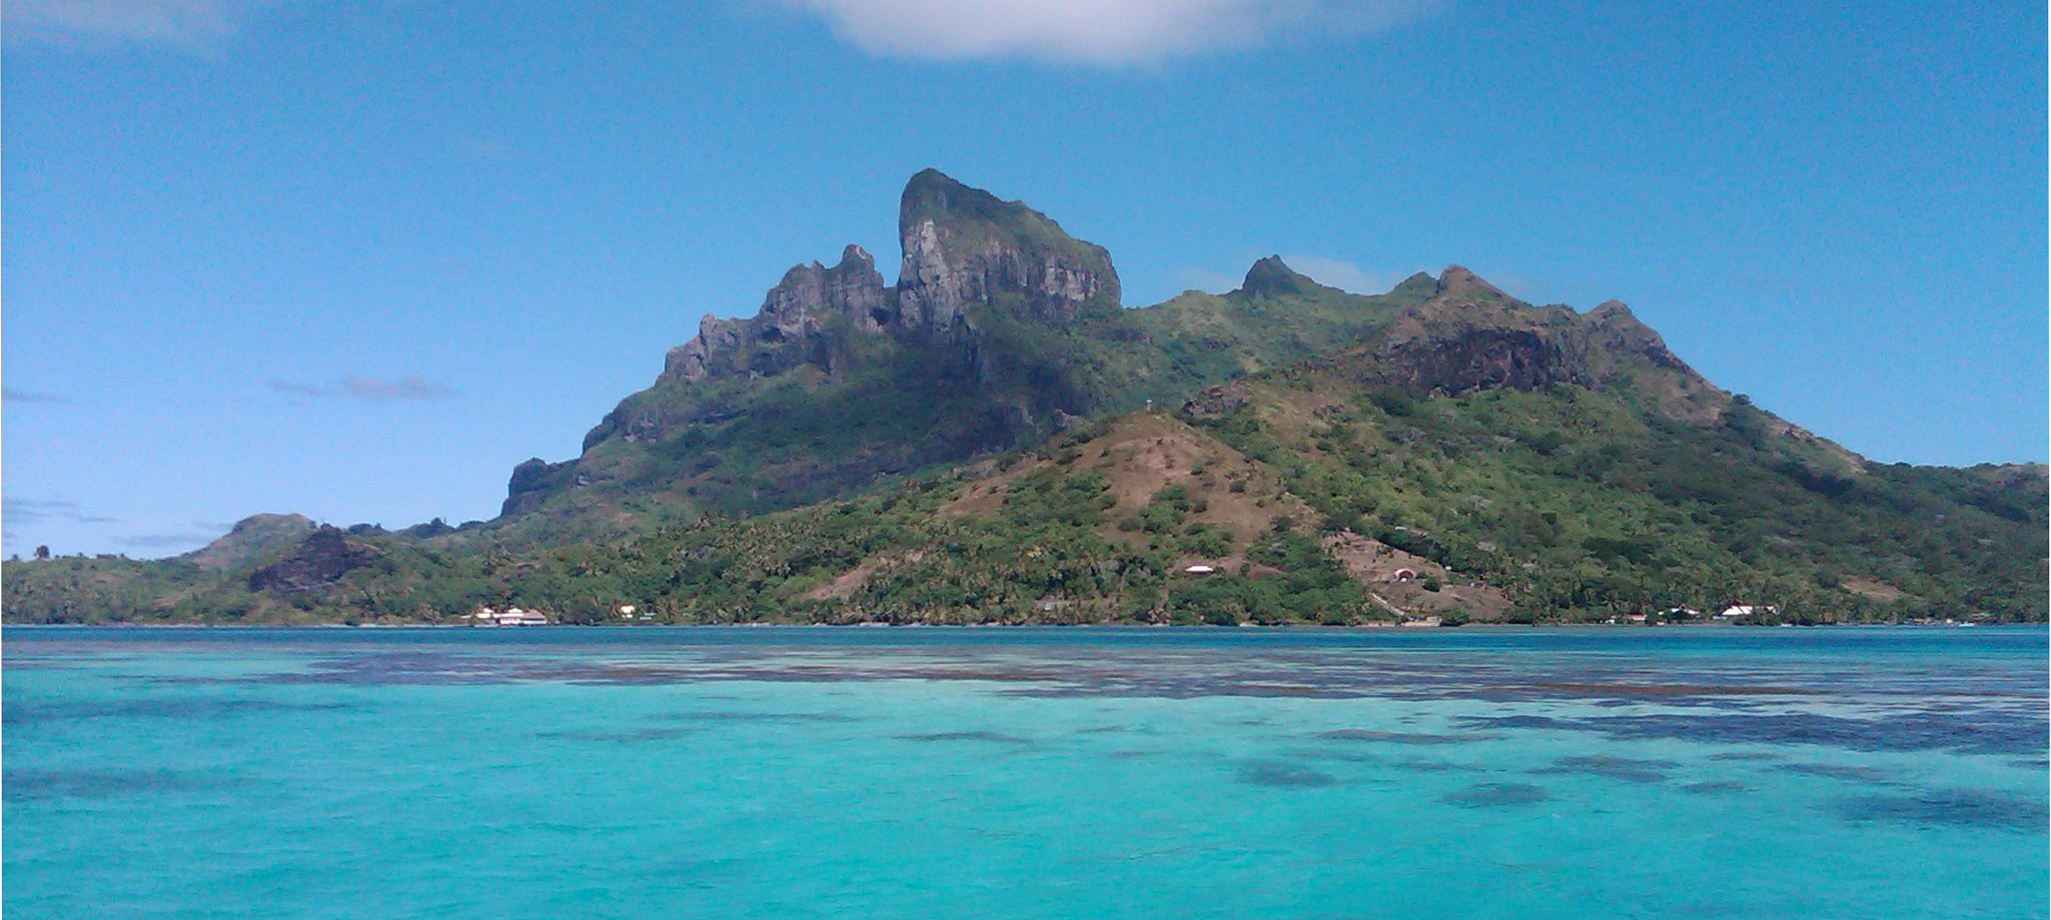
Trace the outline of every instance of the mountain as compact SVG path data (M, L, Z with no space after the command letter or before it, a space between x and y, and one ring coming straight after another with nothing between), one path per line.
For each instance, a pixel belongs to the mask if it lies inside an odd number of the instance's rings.
M910 180L899 204L900 276L887 286L866 249L849 245L836 263L793 266L749 318L704 318L695 337L669 351L654 385L621 401L566 462L529 461L514 470L503 514L493 522L337 529L294 516L255 516L203 551L165 561L65 558L5 564L8 621L452 622L481 605L536 607L568 621L614 621L622 604L664 621L1310 623L1610 620L1633 614L1683 619L1747 604L1751 621L1850 622L1936 617L2043 621L2046 616L2048 479L2043 464L1941 468L1873 463L1706 381L1618 300L1586 310L1522 301L1456 264L1369 296L1325 286L1268 256L1231 293L1186 292L1159 305L1125 308L1109 256L1037 212L927 170Z
M231 531L200 549L180 557L203 569L226 570L250 566L269 561L288 552L318 527L313 520L299 514L258 514L247 517L233 525Z
M1522 303L1456 266L1442 273L1437 293L1349 349L1302 365L1204 390L1186 405L1191 420L1251 457L1273 459L1287 471L1288 488L1320 512L1326 528L1359 531L1510 591L1533 612L1766 603L1844 614L1896 602L1960 615L1997 609L2019 617L2042 618L2045 575L2045 467L1920 468L1872 463L1705 381L1616 300L1586 312Z
M883 475L904 474L1038 441L1078 417L1181 399L1191 387L1306 358L1349 341L1425 293L1416 283L1373 298L1318 285L1270 257L1253 266L1244 288L1220 297L1192 292L1152 308L1123 309L1118 276L1104 248L1075 238L1041 213L927 169L911 178L901 195L898 224L902 258L896 283L886 286L868 251L851 243L831 268L816 262L792 267L748 319L703 318L696 337L670 350L654 385L625 399L586 435L580 457L557 463L531 459L513 471L499 526L514 540L618 533L655 521L685 522L706 512L757 513L850 494Z

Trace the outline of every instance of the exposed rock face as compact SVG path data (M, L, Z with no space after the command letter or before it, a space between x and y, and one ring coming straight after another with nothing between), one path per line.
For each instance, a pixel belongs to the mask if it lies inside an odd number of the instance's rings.
M1577 382L1578 368L1564 357L1556 344L1539 335L1519 330L1476 330L1411 351L1402 362L1393 362L1381 375L1384 380L1423 390L1454 394L1503 386L1529 390L1560 382Z
M1240 289L1241 294L1257 297L1275 297L1308 294L1323 290L1325 286L1287 266L1279 255L1270 255L1255 262L1246 274Z
M551 463L538 458L530 458L515 467L508 484L508 496L502 505L501 515L512 516L533 509L550 492L569 480L575 470L576 460Z
M1005 202L930 169L915 175L906 186L900 204L899 233L903 254L898 285L904 335L927 342L959 340L974 321L964 313L969 304L1002 304L1032 319L1054 323L1071 319L1083 305L1093 300L1116 304L1120 296L1119 280L1103 247L1071 238L1050 219L1018 202Z
M991 357L983 354L974 307L999 308L1029 322L1064 323L1090 302L1117 304L1120 282L1104 248L1069 237L1054 221L1018 202L1007 202L929 169L914 176L905 188L900 204L899 231L903 254L898 284L886 288L868 252L852 244L831 269L815 263L793 267L768 294L756 316L744 319L703 318L697 337L668 351L663 378L690 381L748 375L773 376L804 364L832 370L841 337L884 333L901 342L944 348L933 358L937 365L987 374Z
M1657 332L1637 319L1622 301L1611 299L1597 305L1581 317L1589 329L1591 343L1615 353L1641 357L1655 365L1685 372L1691 376L1696 373L1669 350Z
M896 318L895 293L885 288L871 256L858 245L849 244L837 265L828 268L816 262L794 266L767 295L757 315L747 319L702 318L697 337L668 351L663 376L694 380L743 374L774 375L804 362L826 366L829 353L826 331L836 321L855 331L875 332L893 324Z
M702 486L712 502L734 507L839 491L848 483L1015 444L1098 408L1097 370L1047 342L1064 337L1072 320L1107 341L1144 341L1144 331L1118 311L1119 281L1104 248L1071 237L1043 214L928 170L911 178L900 200L902 278L886 288L868 252L850 244L837 265L803 264L792 268L765 297L756 315L743 319L703 318L697 336L669 351L656 385L626 398L585 436L581 457L561 464L530 459L513 471L501 517L518 517L550 507L573 514L604 506L627 490L671 492L676 508L695 506Z
M1583 338L1574 334L1579 324L1572 310L1558 306L1537 307L1517 301L1459 265L1452 265L1442 271L1435 295L1398 318L1363 346L1369 359L1364 368L1367 381L1396 385L1422 392L1460 393L1500 386L1531 389L1559 382L1589 383L1581 357Z
M1183 412L1198 418L1216 418L1226 416L1246 405L1247 401L1243 395L1228 385L1220 385L1206 388L1194 394L1184 402Z
M1434 297L1409 310L1353 353L1366 358L1361 375L1366 382L1393 384L1420 392L1461 393L1502 386L1529 390L1563 382L1593 387L1620 374L1639 376L1652 370L1660 375L1656 395L1669 415L1699 420L1712 413L1711 387L1668 350L1656 332L1638 321L1621 301L1609 300L1582 315L1560 304L1538 306L1518 301L1459 265L1443 270Z
M1443 269L1437 282L1437 293L1476 300L1514 300L1504 292L1463 266L1451 263Z
M275 563L257 569L247 578L250 590L275 589L288 592L304 591L333 583L349 571L371 564L384 555L382 551L372 546L350 539L340 530L331 526L322 526L306 537L292 553Z

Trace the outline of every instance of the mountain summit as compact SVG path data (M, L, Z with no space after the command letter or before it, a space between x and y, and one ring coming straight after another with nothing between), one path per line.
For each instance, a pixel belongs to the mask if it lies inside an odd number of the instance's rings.
M958 336L976 321L967 311L971 304L994 305L1021 317L1046 321L1067 321L1092 300L1117 305L1120 295L1119 279L1104 248L1069 236L1052 220L1017 201L1006 202L985 191L967 186L929 168L911 177L900 200L899 233L903 256L897 288L906 323L931 340Z
M1320 285L1270 257L1249 271L1249 289L1214 316L1213 304L1184 301L1131 311L1119 306L1119 278L1104 247L1071 236L1045 214L927 169L910 178L899 201L901 264L898 280L886 286L868 251L851 243L831 268L815 261L791 267L750 318L703 317L695 337L669 350L655 385L622 401L585 439L582 457L557 464L533 459L514 470L501 519L516 532L599 531L644 518L689 520L705 510L763 511L842 494L875 478L1038 440L1080 416L1179 398L1190 388L1335 348L1418 296L1362 297ZM1252 309L1249 298L1279 300L1284 310ZM546 520L519 522L541 511Z
M517 466L499 519L460 526L330 528L296 516L255 516L209 548L179 560L39 560L5 564L7 619L453 621L508 604L593 623L631 606L663 621L1355 623L1381 621L1688 619L1727 609L1748 620L1851 621L1933 616L2045 619L2047 477L2043 465L1946 469L1874 464L1704 380L1619 300L1586 310L1523 301L1457 264L1366 296L1326 286L1268 255L1229 293L1189 291L1154 306L1124 308L1109 255L1034 210L927 169L910 179L899 203L900 277L887 285L868 250L849 244L833 266L808 261L788 269L750 317L704 317L691 339L669 350L651 387L626 397L587 434L577 458Z
M705 316L697 336L669 352L663 376L692 380L751 374L769 377L805 363L830 372L840 339L852 334L886 334L899 342L956 349L974 348L986 322L981 310L1001 311L1006 317L1038 323L1066 323L1089 303L1117 304L1119 280L1103 247L1069 237L1054 221L1018 202L1005 202L928 168L914 176L903 190L899 223L902 259L898 282L886 287L867 250L851 243L831 269L816 262L794 266L767 295L756 316L739 320Z
M1279 255L1270 255L1256 261L1248 270L1239 291L1246 295L1259 297L1298 296L1315 293L1324 287L1307 276L1297 272L1287 266Z

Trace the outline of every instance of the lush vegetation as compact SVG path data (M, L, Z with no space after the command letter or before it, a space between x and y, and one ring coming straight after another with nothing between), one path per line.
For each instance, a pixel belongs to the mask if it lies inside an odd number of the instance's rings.
M1342 347L1431 293L1429 278L1412 279L1386 295L1364 296L1327 288L1297 274L1299 284L1218 295L1190 292L1159 305L1132 310L1098 299L1061 325L1031 321L1014 292L996 292L970 310L982 338L975 364L963 364L958 353L874 334L832 333L831 370L804 364L782 374L687 381L666 378L624 400L585 436L582 458L562 465L531 461L516 471L500 529L514 543L611 537L657 522L684 523L702 514L758 514L855 494L881 477L931 473L965 458L1033 445L1060 429L1070 416L1117 414L1153 405L1172 408L1196 388L1296 362Z
M1277 464L1289 489L1319 510L1327 527L1350 528L1510 591L1530 617L1601 620L1623 612L1679 608L1710 612L1734 604L1771 604L1795 619L1822 621L1975 616L2043 620L2045 613L2045 482L2041 468L1940 469L1874 465L1843 469L1820 447L1787 435L1769 436L1766 414L1740 401L1720 423L1694 426L1650 413L1627 387L1604 393L1566 384L1535 392L1501 388L1460 396L1421 399L1385 388L1324 400L1317 375L1262 381L1271 406L1318 402L1313 424L1254 404L1205 425L1230 445Z
M1514 620L1582 620L1677 607L1711 610L1725 603L1772 603L1788 621L1827 622L1942 616L2042 620L2044 522L2042 470L1869 467L1859 477L1823 478L1750 439L1743 418L1699 431L1660 425L1628 412L1629 400L1568 386L1545 392L1490 391L1449 399L1366 391L1292 429L1285 399L1196 423L1218 439L1206 460L1164 473L1167 485L1121 485L1120 444L1148 443L1183 426L1144 414L1073 432L1023 455L764 516L712 514L601 542L515 543L482 526L431 535L358 528L346 538L376 550L375 559L312 591L250 590L251 563L208 568L184 558L147 563L107 556L6 563L6 615L13 622L460 622L481 607L542 609L561 622L1230 623L1361 623L1394 619L1368 595L1393 588L1354 576L1327 551L1323 534L1356 532L1439 565L1416 590L1439 591L1438 580L1481 579L1515 596ZM293 551L289 541L242 555L269 564ZM1257 530L1221 516L1234 501L1260 521ZM1192 557L1220 563L1209 575L1181 571ZM1299 398L1311 392L1279 379L1262 383ZM963 500L982 491L996 499L972 508Z
M318 529L298 516L258 516L202 552L160 562L74 557L6 562L4 614L9 622L464 622L481 608L531 607L566 622L630 622L1343 623L1382 621L1689 619L1733 605L1758 605L1757 621L1836 622L1940 617L2045 620L2048 492L2042 465L1943 469L1871 464L1701 380L1619 303L1586 312L1521 303L1456 266L1371 297L1336 291L1264 258L1230 294L1188 293L1147 309L1119 307L1108 257L1039 214L932 173L907 187L905 215L939 214L960 253L1011 252L1005 273L1031 274L1022 251L1086 267L1105 288L1046 317L1029 299L1049 291L989 283L946 334L886 334L845 316L806 316L822 325L794 338L750 334L748 373L666 378L622 401L586 438L578 461L520 465L499 520L452 527Z

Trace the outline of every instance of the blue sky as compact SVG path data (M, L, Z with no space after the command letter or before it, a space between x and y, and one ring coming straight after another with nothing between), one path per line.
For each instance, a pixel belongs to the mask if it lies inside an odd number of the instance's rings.
M621 396L647 385L703 313L750 314L785 268L861 242L894 277L896 192L925 165L1035 206L1113 253L1130 305L1153 303L1185 288L1228 289L1255 258L1275 251L1320 280L1365 290L1458 261L1525 299L1586 306L1619 296L1710 379L1881 462L1952 463L2046 460L2046 29L2044 4L1674 4L1436 0L764 0L499 4L303 0L9 0L0 53L0 381L4 381L4 549L161 555L194 548L253 511L296 511L337 523L489 518L517 461L573 457L581 437Z

